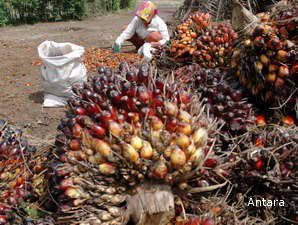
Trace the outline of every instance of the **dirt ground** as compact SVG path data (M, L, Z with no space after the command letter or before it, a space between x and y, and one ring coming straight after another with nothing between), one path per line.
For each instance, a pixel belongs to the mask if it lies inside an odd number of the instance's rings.
M54 109L42 108L43 95L42 91L39 67L32 65L32 61L38 57L37 52L37 46L45 40L52 40L58 42L71 42L88 48L93 46L102 47L110 46L117 36L122 27L129 22L133 15L133 11L120 11L122 12L87 19L83 21L76 21L52 23L43 23L13 27L0 28L0 119L4 119L13 125L23 129L25 136L29 138L30 143L37 145L45 145L52 144L54 140L56 132L56 128L60 120L64 116L65 110L64 108ZM160 10L161 17L168 21L170 20L172 15L182 1L157 0Z

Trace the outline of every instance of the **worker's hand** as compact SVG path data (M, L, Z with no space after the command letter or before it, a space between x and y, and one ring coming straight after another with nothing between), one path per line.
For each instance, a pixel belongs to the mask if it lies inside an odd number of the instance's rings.
M162 45L158 42L152 42L150 43L152 47L158 47Z
M121 52L121 46L119 44L115 43L114 43L112 47L114 53L118 53Z

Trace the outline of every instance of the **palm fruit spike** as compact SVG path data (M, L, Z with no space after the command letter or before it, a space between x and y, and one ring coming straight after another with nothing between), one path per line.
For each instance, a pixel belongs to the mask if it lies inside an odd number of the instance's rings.
M239 153L235 153L233 159L241 159L241 162L237 163L233 170L231 182L237 183L234 190L233 194L235 198L245 190L250 190L246 193L244 201L247 202L250 198L255 200L263 198L269 200L280 200L284 201L284 206L280 206L280 202L273 207L268 212L266 207L255 208L251 205L253 209L247 206L247 210L252 211L251 216L262 218L266 215L276 217L276 224L287 225L289 221L293 221L297 222L297 216L295 219L295 213L297 213L297 183L298 137L298 130L297 126L289 126L287 127L275 125L256 128L245 137L238 146Z
M198 63L201 67L208 68L213 68L218 67L225 68L230 63L233 46L238 34L233 29L229 23L218 23L217 22L211 23L211 15L197 12L192 15L184 22L178 26L171 44L170 52L170 56L177 61L183 63Z
M214 117L224 121L224 125L223 130L228 132L233 135L239 135L242 133L247 132L249 126L253 124L255 120L253 108L244 98L241 89L237 88L237 83L227 78L226 74L216 69L203 69L196 65L189 65L175 71L175 76L177 80L181 81L182 85L191 86L205 103L211 115Z
M196 195L198 183L201 179L208 180L208 187L202 186L199 191L214 189L213 184L218 178L218 183L225 183L221 178L207 172L217 167L224 158L219 158L213 151L217 122L209 119L203 111L202 105L195 96L191 96L184 90L179 88L171 77L166 78L166 82L156 78L148 64L143 64L138 67L130 67L128 71L126 66L122 64L121 71L112 71L106 68L99 68L99 76L91 77L84 86L74 88L77 97L68 100L70 107L67 118L62 120L59 128L62 132L57 139L56 161L53 167L52 191L60 206L60 215L58 219L60 224L74 224L80 221L89 221L95 218L98 223L109 224L120 224L116 221L121 220L124 214L128 196L143 193L144 185L157 183L183 190L183 196L187 193L189 197ZM114 215L111 211L111 206L119 213ZM88 211L83 210L88 206ZM112 196L117 196L116 200Z
M295 33L297 29L289 31L287 29L292 29L293 25L297 26L297 21L289 19L289 27L285 24L281 23L278 19L272 16L272 19L268 18L265 22L256 27L251 35L244 41L241 49L235 50L233 54L232 67L236 71L235 73L242 85L251 92L261 105L268 107L269 106L281 109L288 114L294 111L294 107L297 94L297 86L298 80L297 71L297 65L298 61L297 54L297 42ZM297 6L292 9L297 13ZM280 18L282 18L283 13Z
M22 138L22 131L18 129L13 129L7 125L6 121L0 120L0 201L0 225L20 225L24 224L24 221L30 221L30 219L37 219L41 215L40 206L40 202L44 200L45 194L45 185L46 183L44 175L45 165L45 157L33 147L28 144L26 140Z

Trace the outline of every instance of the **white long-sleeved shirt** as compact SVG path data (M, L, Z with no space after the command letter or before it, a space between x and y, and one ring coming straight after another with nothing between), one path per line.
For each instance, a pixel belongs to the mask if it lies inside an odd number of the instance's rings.
M170 40L168 29L166 24L158 15L154 16L150 24L146 27L143 22L139 17L135 16L128 26L116 40L116 44L120 45L121 46L124 42L125 41L133 37L134 34L136 34L141 38L145 40L149 33L152 32L160 32L162 36L162 40L158 42L162 45L166 43L166 42Z

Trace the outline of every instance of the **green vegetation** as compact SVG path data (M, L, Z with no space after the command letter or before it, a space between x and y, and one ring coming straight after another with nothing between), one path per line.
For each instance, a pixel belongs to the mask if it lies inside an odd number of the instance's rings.
M109 12L131 7L135 4L135 0L0 0L0 26L9 25L14 25L26 23L30 23L29 24L37 22L56 21L68 20L72 19L79 20L86 16L96 15L94 14Z

